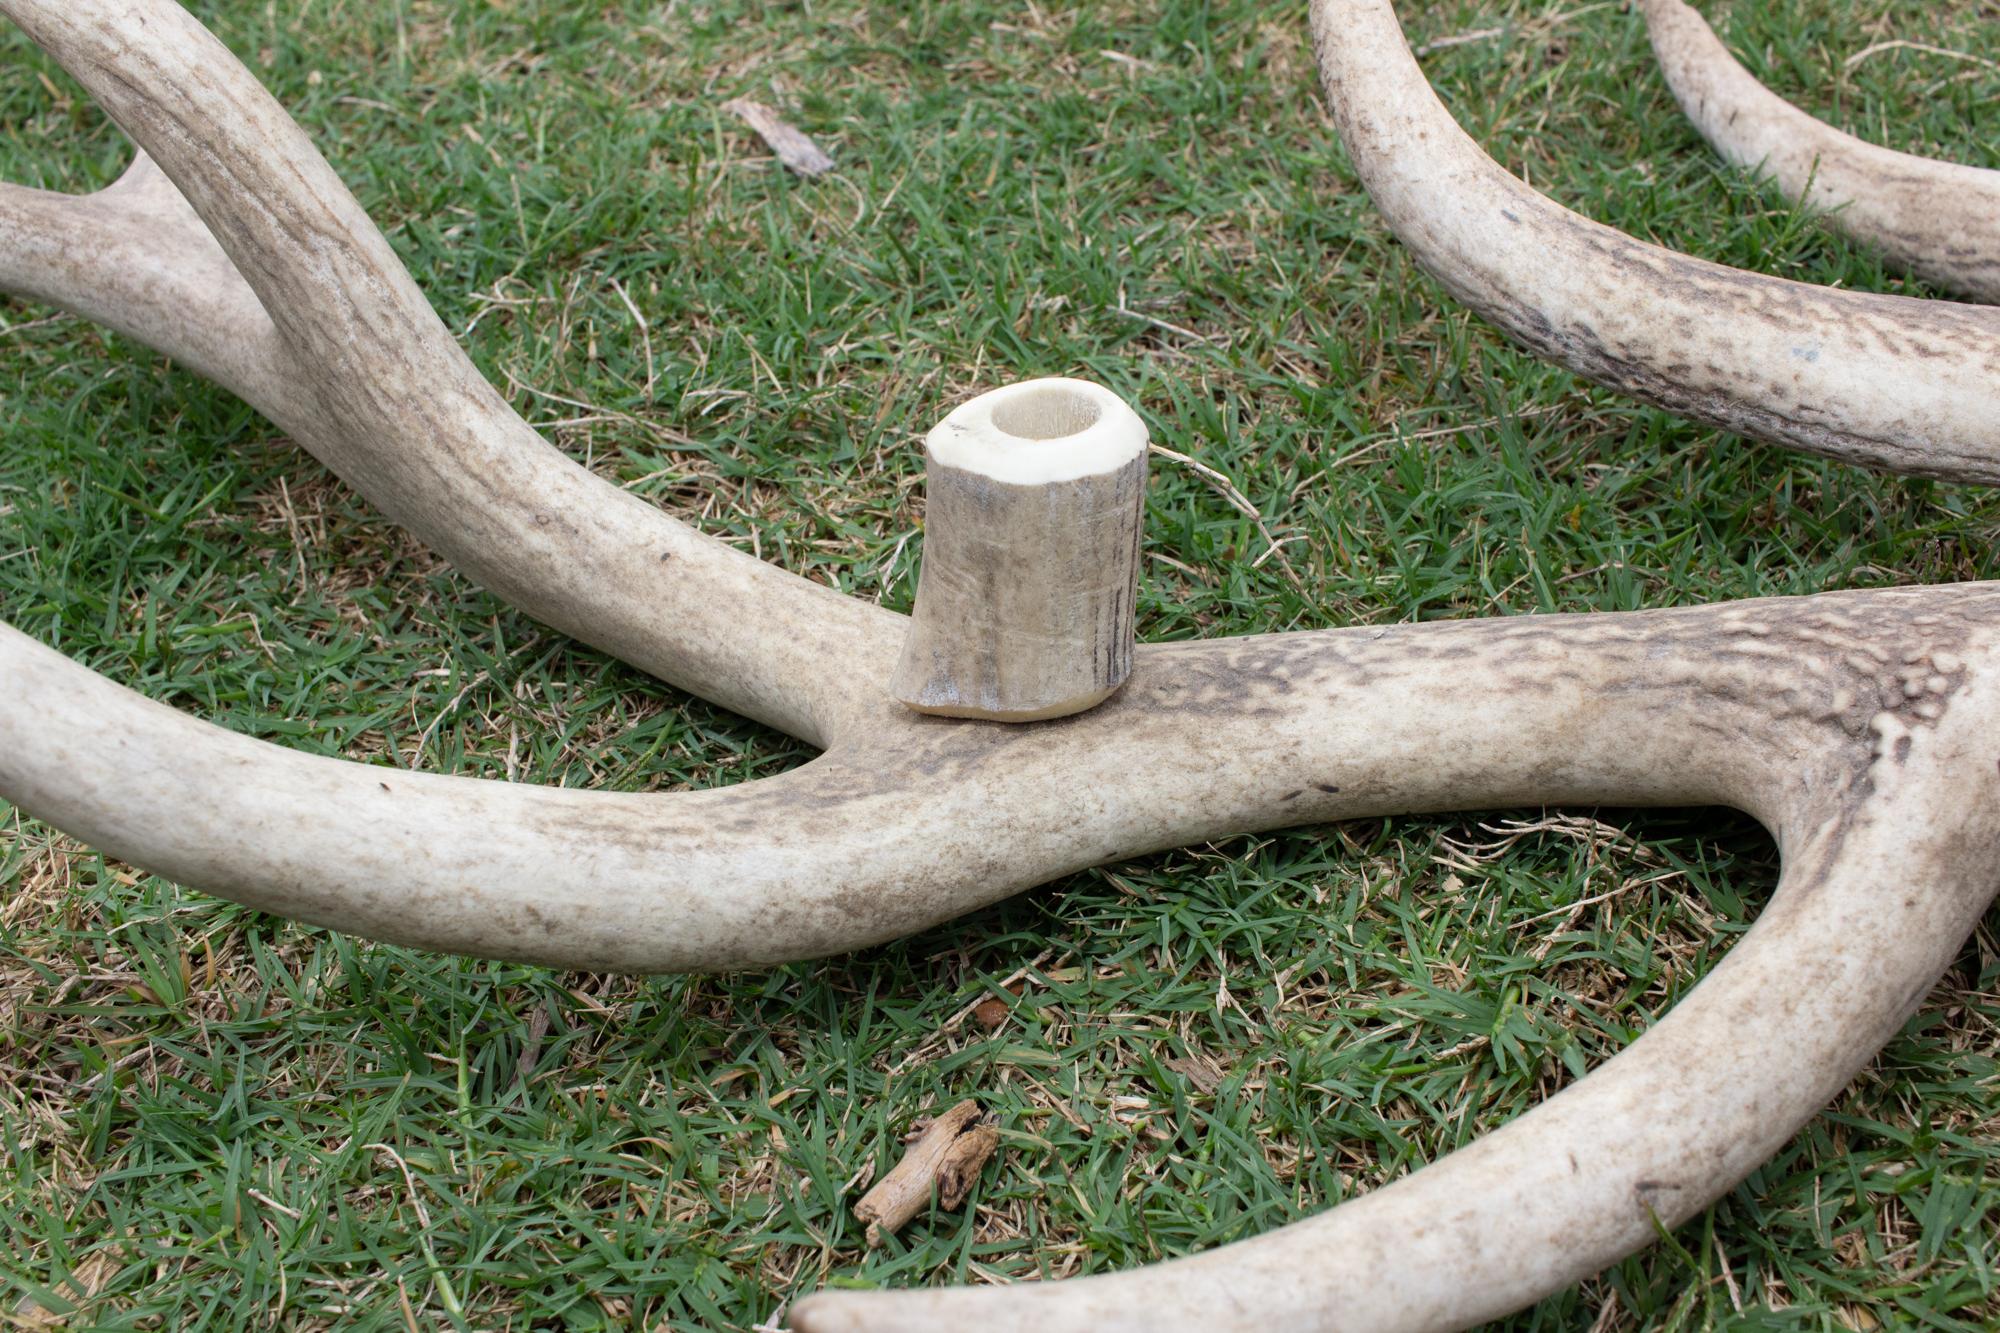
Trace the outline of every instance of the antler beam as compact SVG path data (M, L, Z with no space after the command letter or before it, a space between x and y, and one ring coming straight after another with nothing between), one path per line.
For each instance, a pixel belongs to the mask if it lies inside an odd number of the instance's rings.
M1120 1274L1059 1282L902 1293L827 1292L808 1299L790 1315L798 1333L921 1333L946 1327L1036 1331L1346 1329L1399 1333L1461 1328L1506 1314L1603 1268L1699 1212L1772 1154L1865 1064L1914 1009L1993 896L2000 832L1992 714L2000 699L1992 676L1952 702L1966 711L1905 749L1902 735L1883 721L1875 758L1840 781L1849 794L1778 829L1788 865L1775 896L1754 927L1692 994L1614 1060L1514 1122L1410 1176L1317 1217L1197 1256Z
M2000 172L1938 161L1887 149L1831 128L1766 89L1736 61L1699 13L1680 0L1642 0L1641 6L1659 66L1684 114L1722 157L1736 166L1770 174L1787 197L1827 211L1830 223L1846 235L1878 248L1894 265L1983 302L2000 302Z
M1990 483L2000 482L2000 432L1995 432L1994 385L2000 382L2000 310L1824 288L1744 272L1649 245L1574 213L1540 194L1493 162L1452 120L1411 56L1387 0L1315 0L1313 29L1323 80L1341 138L1373 202L1415 258L1455 296L1532 351L1598 382L1692 419L1821 455L1897 472Z

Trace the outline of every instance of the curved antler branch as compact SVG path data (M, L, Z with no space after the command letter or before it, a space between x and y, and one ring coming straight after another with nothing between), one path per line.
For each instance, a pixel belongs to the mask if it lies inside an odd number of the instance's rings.
M1699 132L1722 157L1741 168L1770 173L1787 197L1829 211L1829 223L1848 236L1880 249L1894 265L1984 302L2000 302L2000 172L1944 162L1886 149L1832 128L1769 91L1738 63L1698 12L1680 0L1644 0L1641 6L1657 61L1678 103Z
M61 307L138 339L258 406L271 418L305 419L314 410L261 303L193 211L151 159L141 151L117 182L94 194L75 196L0 183L0 289Z
M1526 347L1586 377L1695 420L1835 458L1917 475L2000 483L2000 309L1827 289L1732 269L1649 245L1565 209L1500 168L1461 130L1429 86L1407 46L1388 0L1313 0L1313 33L1331 110L1352 162L1376 206L1415 258L1453 294Z
M903 619L775 568L687 527L577 465L527 427L471 365L370 220L297 126L222 44L172 0L4 0L0 8L83 84L174 182L215 240L191 244L227 308L197 301L178 329L153 312L131 321L139 337L157 334L210 367L383 511L486 586L536 618L723 706L824 744L852 711L887 687ZM5 197L28 212L0 240L26 239L68 279L33 290L93 315L156 304L135 270L157 264L165 245L136 236L106 262L88 258L97 230L51 232L55 216L101 223L114 233L145 209L12 191ZM282 364L256 340L231 353L220 317L241 310L245 282L274 326ZM235 283L214 269L216 242L241 276Z
M874 743L844 745L795 773L722 790L664 795L587 792L419 774L297 754L198 722L135 695L0 625L0 674L10 689L0 720L0 790L28 811L136 864L258 908L374 938L566 966L641 972L730 969L848 950L919 930L1075 869L1231 833L1373 814L1546 803L1735 804L1777 826L1807 792L1839 784L1842 759L1863 755L1884 688L1906 703L1893 663L1910 646L1970 663L1982 650L1967 627L2000 617L2000 585L1973 584L1638 613L1451 622L1147 646L1127 689L1090 714L1029 727L918 718L883 698ZM162 774L211 774L198 793ZM1078 820L1080 793L1094 793L1101 813Z
M1360 1329L1388 1333L1457 1329L1507 1314L1623 1258L1723 1196L1839 1091L1913 1012L1994 895L2000 862L2000 778L1991 724L2000 705L2000 679L1989 677L1954 701L1951 725L1890 738L1867 770L1887 795L1799 809L1782 833L1788 866L1770 908L1693 993L1623 1053L1528 1114L1418 1173L1299 1224L1189 1258L1099 1278L901 1293L824 1292L797 1305L789 1319L797 1333L906 1333L962 1327L1044 1333L1117 1329Z
M2000 713L2000 676L1989 675L1954 699L1948 722L1887 735L1861 780L1820 805L1802 804L1780 829L1788 863L1775 898L1752 929L1690 995L1623 1053L1529 1113L1417 1173L1309 1220L1196 1256L1119 1274L1054 1282L910 1292L821 1292L795 1307L788 1321L800 1333L906 1333L964 1327L1037 1333L1176 1330L1367 1329L1374 1333L1408 1333L1466 1327L1513 1311L1607 1266L1708 1206L1770 1155L1866 1064L1916 1007L1989 902L2000 878L2000 746L1990 724Z

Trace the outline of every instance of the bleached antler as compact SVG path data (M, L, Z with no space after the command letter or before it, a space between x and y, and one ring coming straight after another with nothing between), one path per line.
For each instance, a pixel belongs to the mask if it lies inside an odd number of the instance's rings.
M168 0L0 0L160 164L215 242L153 181L71 202L14 190L0 198L0 280L118 324L236 387L386 511L524 609L676 683L828 747L796 773L718 791L660 796L554 790L395 771L298 755L179 716L0 627L0 795L128 860L266 909L406 943L594 968L712 969L833 952L912 931L1071 869L1227 833L1369 814L1526 804L1732 804L1776 835L1786 867L1774 902L1719 968L1634 1047L1509 1127L1393 1186L1272 1235L1134 1274L1004 1290L820 1294L793 1311L795 1328L1448 1327L1508 1311L1613 1260L1726 1191L1850 1078L1920 1000L2000 883L2000 584L1837 594L1625 615L1548 616L1141 646L1125 689L1084 715L1025 727L918 716L892 702L888 683L906 622L739 555L580 470L535 436L474 373L353 199L246 70ZM1744 432L1903 471L1970 480L2000 480L1992 384L2000 327L1984 312L1782 284L1652 249L1559 209L1485 159L1428 91L1384 2L1322 0L1314 20L1330 96L1357 167L1397 232L1452 288L1533 346L1627 390ZM209 298L178 302L168 235L184 238L218 284ZM74 229L95 222L125 238L99 254ZM163 774L211 773L200 797ZM30 249L57 278L25 278Z
M221 43L177 5L160 0L9 0L0 7L81 81L172 182L141 172L141 186L74 200L12 188L0 195L0 232L18 288L96 315L222 378L383 511L503 597L549 624L722 705L816 741L887 672L870 664L896 652L898 622L881 611L763 563L694 531L569 460L526 425L471 365L359 205L295 123ZM100 228L122 239L115 249L99 251Z
M1775 833L1786 863L1777 893L1754 927L1694 992L1623 1054L1515 1122L1400 1182L1265 1236L1134 1272L1065 1282L904 1293L823 1292L792 1312L800 1333L939 1329L1455 1329L1508 1313L1610 1264L1706 1207L1774 1151L1872 1056L1918 1003L2000 883L2000 627L1994 584L1907 592L1927 629L1860 647L1866 624L1895 604L1881 593L1807 626L1764 621L1761 603L1711 609L1714 637L1659 671L1701 700L1670 732L1720 769L1745 742L1781 734L1804 768L1788 800L1782 778L1745 802ZM1960 480L2000 480L2000 312L1838 292L1752 275L1648 246L1561 208L1496 166L1456 125L1423 79L1386 0L1314 0L1314 39L1333 114L1363 183L1402 241L1451 291L1529 347L1599 381L1708 422L1840 458ZM1527 734L1601 738L1619 726L1598 710L1623 694L1591 663L1585 700L1554 700ZM1518 670L1513 689L1528 693L1563 669L1549 660ZM1950 620L1966 635L1965 650L1920 642ZM1826 594L1798 605L1830 613L1844 600Z
M2000 382L2000 309L1824 288L1736 270L1640 242L1547 199L1492 161L1452 120L1412 59L1387 0L1314 0L1314 31L1324 83L1339 132L1371 198L1408 249L1450 292L1531 350L1589 378L1692 419L1833 458L1892 471L1991 484L2000 482L2000 425L1996 425L1995 385Z
M1679 105L1703 137L1731 164L1770 174L1787 197L1828 212L1830 222L1844 233L1878 249L1895 265L1982 302L2000 303L2000 172L1920 157L1874 145L1824 124L1765 88L1734 59L1699 13L1680 0L1642 0L1641 6L1658 63Z

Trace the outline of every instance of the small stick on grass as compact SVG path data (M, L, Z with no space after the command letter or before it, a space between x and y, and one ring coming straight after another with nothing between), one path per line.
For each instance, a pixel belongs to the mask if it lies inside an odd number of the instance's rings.
M771 107L746 99L736 99L724 104L724 108L748 124L759 136L784 166L803 177L814 178L832 170L836 164L811 138L787 122Z
M978 1174L999 1144L998 1128L983 1122L980 1109L973 1100L964 1100L935 1118L893 1169L854 1205L855 1216L867 1224L866 1243L872 1249L912 1219L933 1198L948 1211L963 1205Z

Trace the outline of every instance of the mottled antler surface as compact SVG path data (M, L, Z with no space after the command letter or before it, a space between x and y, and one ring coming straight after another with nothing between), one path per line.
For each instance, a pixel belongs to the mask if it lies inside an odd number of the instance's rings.
M381 509L490 588L545 622L714 701L807 739L824 740L852 701L872 696L873 662L894 656L897 621L702 535L573 463L521 421L465 357L360 206L298 127L228 50L175 3L40 4L21 0L0 6L82 82L170 179L144 170L99 195L72 201L21 189L0 193L0 271L23 290L92 315L219 376ZM98 249L99 224L117 245Z
M1739 167L1769 173L1787 197L1828 212L1831 223L1847 235L1879 249L1890 262L1945 287L1984 302L2000 302L2000 172L1930 159L1871 144L1821 122L1768 90L1738 63L1700 14L1681 0L1644 0L1641 6L1661 72L1688 119L1721 156Z
M231 734L140 698L13 631L0 628L0 796L135 863L262 908L366 935L467 952L634 971L731 967L825 954L906 933L1076 868L1223 834L1360 815L1525 804L1728 804L1752 813L1777 836L1785 868L1771 907L1695 992L1628 1050L1522 1119L1395 1185L1270 1235L1137 1273L1031 1287L817 1295L792 1312L796 1328L1452 1327L1508 1311L1619 1258L1728 1190L1838 1090L1912 1011L2000 884L2000 584L1846 593L1631 614L1513 618L1139 646L1127 685L1091 712L1023 727L912 714L889 693L905 622L732 551L589 475L535 436L472 370L349 193L247 71L168 0L0 0L5 11L89 87L157 166L85 200L0 191L0 282L106 320L229 383L389 513L511 601L649 671L827 747L800 771L728 789L659 797L523 787L311 758ZM1964 480L2000 480L1995 418L1996 312L1823 290L1742 273L1646 246L1559 208L1487 160L1430 93L1385 2L1321 0L1313 20L1328 96L1357 170L1398 235L1451 289L1532 347L1616 387L1758 437L1896 470ZM213 776L199 795L165 777L193 766Z
M1825 288L1743 272L1641 242L1548 200L1491 160L1452 120L1412 59L1388 4L1320 3L1315 6L1315 39L1334 117L1354 165L1375 204L1417 260L1457 297L1525 346L1600 383L1696 420L1826 456L1918 475L2000 483L2000 432L1996 432L1994 385L2000 382L2000 310Z

